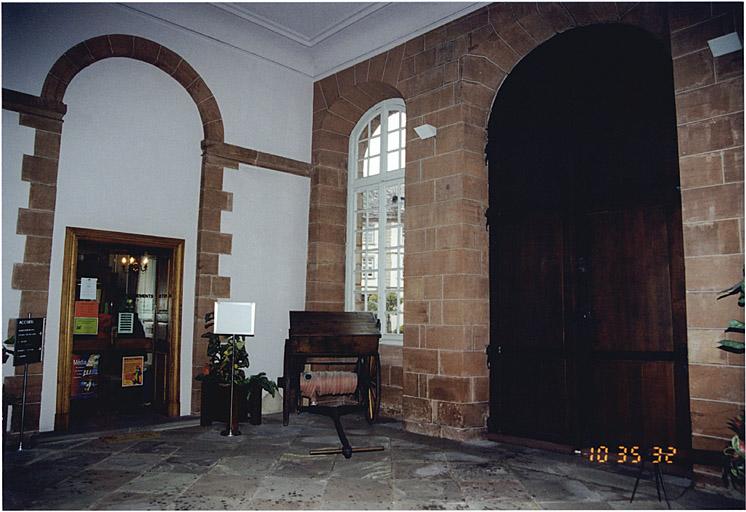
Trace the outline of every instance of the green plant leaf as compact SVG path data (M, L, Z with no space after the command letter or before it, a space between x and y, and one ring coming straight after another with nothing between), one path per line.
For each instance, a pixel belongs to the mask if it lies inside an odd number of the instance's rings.
M731 320L727 329L726 328L726 332L738 332L743 333L744 331L744 323L738 320Z
M727 339L719 340L720 346L719 344L718 348L725 351L735 353L744 353L744 342L742 341L731 340Z
M717 293L723 294L716 299L724 298L737 293L743 293L743 289L744 283L743 278L742 280L729 287Z

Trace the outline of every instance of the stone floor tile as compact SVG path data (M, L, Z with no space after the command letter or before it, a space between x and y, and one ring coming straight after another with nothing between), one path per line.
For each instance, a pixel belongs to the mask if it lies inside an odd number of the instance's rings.
M327 456L316 456L304 454L288 453L284 453L272 468L270 473L279 477L288 478L325 478L329 476L334 466L334 458Z
M395 479L450 479L449 466L446 462L434 461L407 461L393 460L393 474Z
M253 452L247 455L240 455L224 457L219 458L214 466L209 470L210 474L243 476L268 473L281 456L281 451L271 456Z
M76 446L75 448L84 451L98 451L110 453L119 453L129 448L141 440L134 439L122 439L104 436L96 438L90 439Z
M388 480L392 478L392 460L386 455L382 455L380 451L371 453L354 453L351 459L346 459L341 455L337 455L330 476L340 478L346 478L354 477L363 481L378 480Z
M479 455L463 452L448 450L450 451L444 451L443 454L448 462L465 462L478 464L481 463L485 463L489 462L489 459L481 455Z
M93 468L101 470L105 469L114 470L124 470L142 472L146 471L164 460L165 456L159 454L129 453L118 453L103 459L92 466Z
M363 501L330 500L332 501L322 500L319 505L319 508L323 510L392 510L394 507L392 502L385 502L373 501L369 502Z
M41 461L45 464L58 464L70 467L81 468L93 465L113 455L113 452L93 451L85 451L78 449L69 449L71 450L56 451L50 454Z
M64 480L42 491L30 503L31 508L68 509L78 509L87 508L106 495L115 491L138 476L137 472L91 469L74 473Z
M446 462L446 457L444 453L430 449L406 448L398 448L393 446L390 452L392 460L409 461L435 461Z
M152 467L152 471L156 471L175 472L200 474L205 473L211 469L220 459L220 455L201 452L196 452L192 453L187 450L183 453L178 453L161 460L162 461Z
M395 500L392 505L392 510L470 510L475 509L466 501L447 501L435 499L424 499L422 500Z
M327 481L326 488L322 498L324 502L342 501L351 503L362 502L374 502L390 504L393 499L393 489L390 479L380 480L364 480L354 477L354 472L346 478L333 477Z
M166 472L157 472L149 471L128 482L120 489L121 491L145 493L154 493L171 496L177 495L183 492L199 479L199 475L188 473Z
M393 493L395 501L412 501L435 500L454 502L464 501L465 496L458 484L453 479L442 479L438 480L430 479L393 479Z
M503 478L514 478L512 474L504 466L494 462L473 463L463 462L448 463L451 476L457 481L482 481Z
M640 500L636 499L632 502L628 499L624 500L619 500L607 502L610 508L614 509L631 510L660 510L669 509L664 501L660 502L656 500L648 500L650 499Z
M327 480L323 479L307 478L292 478L277 476L264 476L253 498L255 500L265 500L269 501L276 500L286 502L320 502L326 488Z
M247 498L235 498L216 496L199 495L186 492L174 500L171 506L173 510L248 510L255 509Z
M323 502L318 499L300 501L292 500L255 498L250 502L249 506L244 508L255 510L319 510L323 509Z
M242 509L325 510L411 509L415 510L508 509L581 509L628 508L636 473L619 468L598 468L576 457L486 441L460 443L404 432L401 423L383 423L369 426L360 415L345 416L345 426L353 445L384 444L385 451L353 454L350 460L341 455L309 456L308 449L340 444L329 418L304 414L292 417L289 427L282 427L280 414L268 416L261 426L242 425L243 435L228 439L218 434L225 427L216 423L210 427L189 426L150 435L136 434L58 441L52 449L40 442L34 450L45 458L25 454L14 459L11 451L4 452L3 483L3 508L8 509ZM674 509L744 509L744 500L687 488L690 482L666 477L666 487ZM646 476L641 482L632 508L659 508L654 483Z
M467 501L467 506L472 510L537 510L541 509L540 505L533 501L521 501L499 500L477 500L469 498Z
M501 501L524 502L532 501L532 497L520 481L509 479L502 479L484 482L462 482L459 484L465 496L469 496L472 500L485 502L494 501Z
M3 457L2 461L4 467L19 466L25 466L47 457L52 454L56 453L58 450L35 448L36 449L19 451L14 448L3 453Z
M546 473L542 473L530 471L515 471L516 477L527 490L532 498L538 501L558 501L562 500L582 502L585 501L603 501L602 496L582 482L571 477L563 478L549 477Z
M157 440L148 440L139 442L132 446L128 451L136 453L145 453L170 455L186 445L185 443L172 440L166 440L161 439Z
M248 500L252 498L259 486L263 477L248 474L241 476L217 474L211 472L203 475L194 475L199 478L192 483L188 490L189 494L207 496L220 496L235 499L244 499Z
M166 494L130 492L126 491L117 491L104 497L93 504L92 508L96 510L173 510L174 502L173 504L174 496Z

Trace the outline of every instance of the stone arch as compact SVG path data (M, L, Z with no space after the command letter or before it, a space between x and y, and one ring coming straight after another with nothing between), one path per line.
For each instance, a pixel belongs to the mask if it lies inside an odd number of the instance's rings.
M103 59L114 57L122 57L142 61L157 67L169 75L185 88L197 107L202 123L205 140L224 142L224 130L221 112L214 96L203 79L186 60L168 48L150 40L137 36L118 34L111 34L94 37L75 45L58 58L47 75L42 88L42 99L62 103L66 90L72 80L81 70Z
M347 170L349 137L359 118L374 105L386 99L403 97L397 88L381 80L366 80L346 82L336 74L316 84L314 104L323 106L315 110L312 149L313 164L309 222L309 238L308 271L306 295L306 308L310 310L344 310L344 265L346 216Z
M197 260L191 373L197 376L206 359L206 341L200 337L205 313L211 311L216 298L230 298L230 278L219 275L219 254L231 254L232 235L221 231L221 211L232 210L232 194L223 190L224 168L238 168L238 161L225 157L224 126L217 101L201 76L180 55L157 43L137 36L114 34L91 38L70 48L53 65L45 79L40 97L17 93L9 94L9 101L23 105L19 122L36 130L33 155L24 155L22 166L22 179L30 183L28 208L19 208L17 234L26 235L24 259L13 267L12 288L21 291L20 315L46 316L49 296L49 282L57 180L63 122L66 107L62 101L68 86L79 72L97 61L112 57L125 57L149 63L164 71L185 88L197 107L203 127L202 157L197 229ZM31 431L40 427L41 395L39 386L28 396L29 412L26 417L26 427ZM199 413L201 406L201 389L192 379L192 413ZM46 365L54 363L32 364L31 377L41 383ZM8 389L19 386L19 376L8 377ZM179 414L180 403L169 403L169 414ZM14 415L13 421L17 428L17 419Z
M470 33L468 50L461 59L461 90L463 100L489 112L505 78L519 62L536 48L556 35L575 28L597 24L621 23L642 29L661 39L667 35L667 18L664 9L655 4L643 3L627 6L623 4L555 3L528 3L504 4L493 4L488 10L488 24ZM485 130L489 116L484 121Z

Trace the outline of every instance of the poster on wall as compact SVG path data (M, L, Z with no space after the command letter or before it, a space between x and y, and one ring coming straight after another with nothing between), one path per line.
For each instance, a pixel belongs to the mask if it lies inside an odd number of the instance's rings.
M126 356L122 358L122 387L143 386L143 380L144 356Z
M80 297L81 301L93 301L97 300L97 278L82 277L80 287Z
M75 301L74 320L74 334L79 335L98 335L98 312L99 306L97 301Z
M100 354L73 354L72 361L72 376L71 399L88 399L97 397Z

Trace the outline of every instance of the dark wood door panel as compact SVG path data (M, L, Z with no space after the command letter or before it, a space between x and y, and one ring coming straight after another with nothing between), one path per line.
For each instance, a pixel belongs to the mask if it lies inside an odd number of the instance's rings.
M674 362L595 359L592 363L584 384L586 391L582 411L582 423L584 427L584 445L589 446L604 444L608 446L623 444L627 446L636 445L643 447L676 445L676 405L674 397Z
M573 437L570 398L568 387L568 362L560 358L534 358L523 355L515 357L508 355L500 359L499 370L502 375L501 404L499 421L501 432L553 442L562 443Z
M587 255L587 272L582 275L580 285L588 291L590 318L589 336L592 349L608 351L673 351L673 328L669 261L668 212L665 206L590 213L582 219L585 229L583 253Z
M492 343L505 347L520 347L526 349L539 350L548 348L561 349L565 344L564 331L561 327L564 323L563 288L563 225L560 216L548 213L535 212L530 214L500 216L494 228L496 242L491 256L493 264L491 270L495 276L494 298L491 302L492 314L496 336Z

